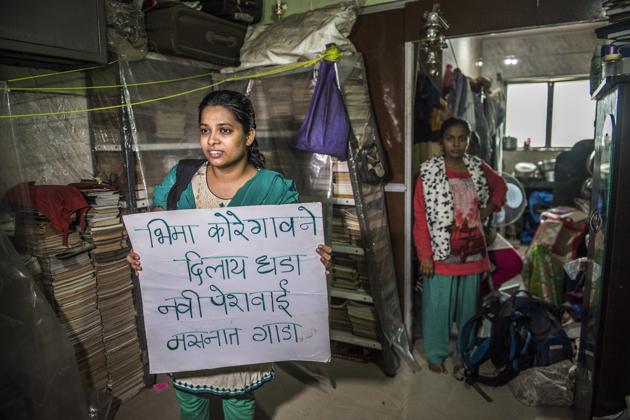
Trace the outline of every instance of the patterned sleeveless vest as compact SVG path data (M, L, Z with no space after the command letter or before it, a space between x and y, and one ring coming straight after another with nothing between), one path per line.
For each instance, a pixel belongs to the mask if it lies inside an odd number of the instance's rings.
M431 238L434 259L440 261L447 259L451 250L451 233L454 217L453 197L447 177L444 157L437 156L421 164L420 169L420 175L422 179L427 222ZM466 154L463 158L466 167L471 176L481 208L487 206L490 194L483 168L481 159L471 155Z

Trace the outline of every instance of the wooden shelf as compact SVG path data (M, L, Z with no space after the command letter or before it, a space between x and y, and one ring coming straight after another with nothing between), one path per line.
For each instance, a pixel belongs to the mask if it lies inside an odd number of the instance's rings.
M339 288L331 287L330 292L331 296L341 298L362 302L369 303L373 303L373 299L371 295L370 295L364 291L357 291Z
M382 350L382 345L378 341L371 339L354 335L348 332L330 329L330 336L331 340L356 345L363 347L379 350Z

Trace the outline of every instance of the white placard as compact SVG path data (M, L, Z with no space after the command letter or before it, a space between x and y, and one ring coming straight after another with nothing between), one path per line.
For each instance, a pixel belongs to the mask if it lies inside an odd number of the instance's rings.
M327 292L325 269L315 251L318 244L324 243L321 203L183 210L135 214L122 216L133 247L141 257L140 284L150 368L151 373L189 371L285 360L330 361Z

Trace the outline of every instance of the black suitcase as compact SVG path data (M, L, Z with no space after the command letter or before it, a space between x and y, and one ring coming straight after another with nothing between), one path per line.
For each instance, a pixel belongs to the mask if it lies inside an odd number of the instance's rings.
M216 16L237 22L249 24L258 23L261 19L262 16L263 0L202 0L201 3L203 11Z
M221 65L236 66L240 63L240 49L243 43L247 27L182 5L159 7L146 12L145 20L150 49L161 53L188 57Z

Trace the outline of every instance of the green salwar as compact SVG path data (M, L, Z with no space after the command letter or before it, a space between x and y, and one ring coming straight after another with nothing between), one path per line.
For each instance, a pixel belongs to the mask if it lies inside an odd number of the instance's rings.
M206 398L200 397L183 391L175 390L179 402L180 412L180 420L209 420L209 405L210 401ZM252 420L255 410L255 398L251 393L244 396L237 398L225 398L222 400L223 410L225 420Z
M425 357L430 364L442 364L449 354L450 346L450 332L454 321L460 331L465 322L477 313L479 300L480 274L458 276L436 275L424 280L422 300L422 326Z

